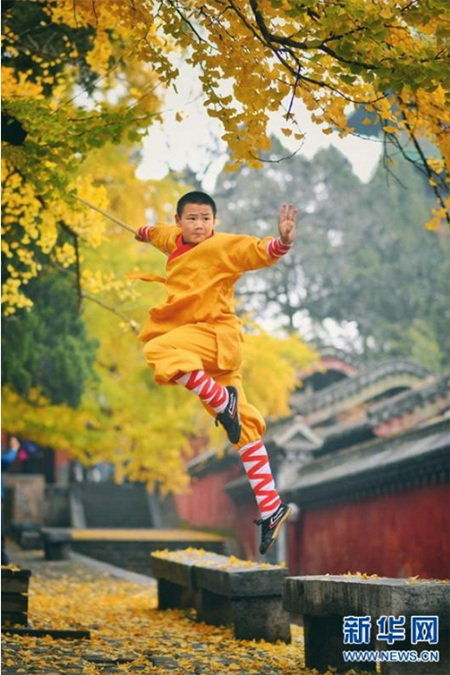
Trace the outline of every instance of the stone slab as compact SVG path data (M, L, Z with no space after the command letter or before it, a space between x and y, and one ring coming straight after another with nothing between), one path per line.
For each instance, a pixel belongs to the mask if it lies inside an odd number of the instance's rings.
M30 627L26 628L10 628L4 627L2 629L2 633L27 637L45 637L49 636L55 639L72 639L76 640L83 639L90 639L91 636L90 631L84 630L75 630L69 629L65 630L51 629L35 629Z
M395 579L383 577L365 578L355 575L331 576L311 576L289 577L285 580L283 587L283 607L289 612L311 616L350 615L369 615L375 618L385 615L439 615L441 626L449 626L450 602L450 583L437 580Z
M28 593L29 579L31 575L31 571L22 569L14 569L2 567L1 576L2 595L6 593Z
M163 579L170 582L184 587L191 588L195 588L194 573L194 563L188 558L184 561L164 558L159 555L151 554L151 568L153 576L159 579Z
M283 608L279 597L250 597L231 600L231 610L234 628L234 634L237 639L248 640L264 640L268 642L276 642L280 640L287 643L291 642L290 616Z
M269 569L258 569L258 567L241 568L233 566L225 569L219 569L195 565L195 580L197 587L203 588L217 594L232 598L239 597L271 597L275 596L282 597L282 583L288 573L287 569L275 566Z
M37 550L41 549L42 545L41 535L39 531L25 531L21 533L20 541L20 545L22 549L29 550Z
M59 543L63 543L72 541L71 529L65 528L42 528L41 533L44 542Z
M5 627L19 625L26 626L28 623L28 616L26 612L7 612L2 610L1 617L2 633Z
M2 582L3 584L5 579L24 579L28 580L31 575L31 571L26 569L10 567L2 566L1 570L1 574Z
M177 584L195 589L202 588L211 592L229 597L246 597L281 596L283 581L288 574L288 570L280 566L241 560L235 558L196 549L174 551L158 551L151 556L152 568L155 577L164 579Z
M439 663L418 663L384 662L380 664L380 674L385 675L443 675L449 673L449 638L450 584L445 581L372 577L364 578L359 575L349 575L337 576L327 575L323 576L287 577L283 587L283 606L286 611L303 616L305 631L305 658L307 667L322 670L329 665L341 672L347 669L349 664L344 663L342 655L344 649L342 624L343 616L370 616L374 621L383 616L404 616L408 627L411 616L439 616L439 640L436 646L440 655ZM419 651L426 648L433 649L433 645L411 645L407 637L401 643L401 650L413 649ZM364 645L364 649L390 650L386 642L372 640L371 645Z
M162 547L167 541L167 544L178 543L181 545L194 543L198 546L208 543L224 544L225 540L224 537L207 532L202 532L197 530L171 529L139 528L75 528L71 530L72 538L77 541L111 541L115 542L122 541L146 541L159 543Z
M25 613L28 611L28 595L19 593L7 593L1 592L1 605L2 617L4 613L22 612Z

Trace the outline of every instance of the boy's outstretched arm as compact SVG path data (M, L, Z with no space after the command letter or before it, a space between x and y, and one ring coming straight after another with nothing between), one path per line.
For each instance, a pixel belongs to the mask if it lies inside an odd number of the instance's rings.
M169 254L173 251L176 246L176 242L177 238L181 232L180 228L163 224L158 224L154 225L141 226L136 232L135 239L140 242L149 243L164 253Z
M273 265L289 252L295 239L296 221L298 210L291 204L282 204L279 212L278 223L279 237L268 236L262 239L247 235L228 235L233 239L227 244L227 249L232 268L241 273L247 271L259 269Z
M136 233L135 238L136 241L150 243L150 230L151 226L143 226L138 229Z

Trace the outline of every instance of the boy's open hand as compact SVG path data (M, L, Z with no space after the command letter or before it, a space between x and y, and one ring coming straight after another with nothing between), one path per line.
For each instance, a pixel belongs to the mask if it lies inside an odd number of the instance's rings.
M295 241L296 221L298 210L294 208L292 204L282 204L279 214L278 227L282 243L286 245L290 245Z

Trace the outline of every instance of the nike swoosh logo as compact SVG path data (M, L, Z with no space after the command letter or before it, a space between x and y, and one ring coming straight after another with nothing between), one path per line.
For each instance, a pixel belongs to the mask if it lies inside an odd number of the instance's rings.
M233 394L231 397L230 405L228 413L231 418L233 418L235 414L236 410L236 398Z
M270 518L269 525L270 528L273 528L281 518L285 515L285 511L282 511L278 514L276 514Z

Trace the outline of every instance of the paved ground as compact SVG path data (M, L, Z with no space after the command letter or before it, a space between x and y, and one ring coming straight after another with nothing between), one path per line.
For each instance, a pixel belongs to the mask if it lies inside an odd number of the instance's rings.
M2 635L2 675L98 675L114 673L189 675L310 675L314 672L304 668L303 638L301 628L293 626L293 642L289 645L235 640L227 627L213 627L196 622L194 610L168 610L163 612L156 609L156 585L152 579L77 556L66 562L46 562L41 552L20 551L11 544L9 548L12 563L31 571L28 620L33 628L86 629L91 631L91 640L56 640L49 637L37 638Z

